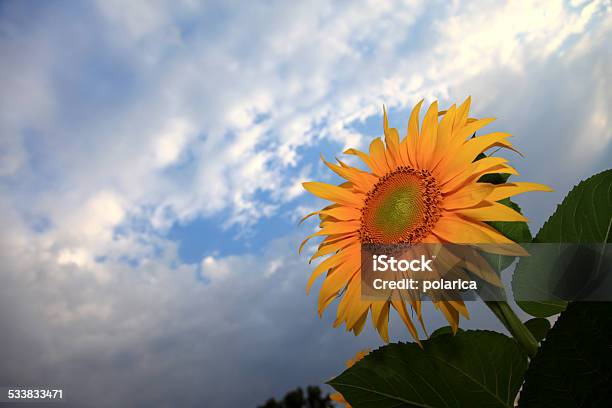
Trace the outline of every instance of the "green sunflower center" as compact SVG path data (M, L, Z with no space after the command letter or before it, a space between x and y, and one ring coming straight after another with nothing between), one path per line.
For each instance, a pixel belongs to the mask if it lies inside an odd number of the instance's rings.
M401 186L394 190L387 193L385 197L381 197L380 206L375 210L374 219L374 224L380 229L392 233L399 233L414 224L419 215L420 211L421 203L419 199L420 193L418 185L409 185L405 186Z
M435 181L428 171L419 171L405 167L400 167L395 171L383 176L369 193L362 211L361 227L360 232L362 243L412 243L417 242L425 236L439 217L439 211L438 206L441 196Z

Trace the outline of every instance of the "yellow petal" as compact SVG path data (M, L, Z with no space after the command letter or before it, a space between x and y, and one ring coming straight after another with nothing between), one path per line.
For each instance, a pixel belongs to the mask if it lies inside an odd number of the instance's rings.
M456 106L453 104L445 113L438 127L438 132L434 154L430 163L430 167L434 168L444 156L444 154L447 150L447 146L451 140L452 136L452 129L456 114Z
M421 342L420 341L418 332L411 319L405 304L402 300L396 299L392 299L391 302L392 305L397 312L407 328L417 343L421 346Z
M469 319L469 313L467 308L462 300L450 300L448 301L447 301L449 305L459 312L459 314L463 315L465 318Z
M509 147L513 146L504 140L511 136L511 134L503 132L496 132L469 139L462 147L460 152L456 157L458 161L466 163L472 163L480 153L482 153L488 149L495 146Z
M443 193L449 193L462 186L463 185L475 182L483 175L493 173L504 173L518 175L518 172L513 168L505 164L507 159L499 157L487 157L468 164L463 171L460 172L454 177L441 184L441 189Z
M352 281L359 278L359 276L354 275L348 283L347 288L345 292L341 298L337 308L336 318L333 324L334 329L340 325L340 324L346 320L346 312L350 304L353 300L351 294L354 290L353 288Z
M444 251L443 256L446 258L451 258L451 263L456 264L462 264L467 271L488 282L497 286L501 286L502 283L498 274L492 268L489 262L482 257L479 253L480 249L466 246L462 246L460 247L454 247L453 250L448 250ZM458 251L458 255L455 254L451 251Z
M452 134L452 128L457 111L456 110L456 106L454 103L444 114L443 118L440 122L438 129L438 139L442 145L450 138Z
M331 400L345 405L345 408L350 408L350 404L349 406L348 403L344 398L339 392L335 392L331 394L330 393L329 397Z
M477 130L495 119L482 119L469 124L453 135L453 141L447 144L445 150L439 153L443 157L433 169L436 173L441 184L448 181L464 170L466 166L473 162L477 155L483 151L498 144L510 135L506 133L498 133L476 137L465 141L466 138L470 136Z
M371 307L372 313L372 322L375 329L376 329L383 340L388 343L389 342L388 327L389 315L390 303L387 301L377 301L372 303Z
M472 122L457 130L455 137L463 141L472 136L476 132L485 126L495 121L495 118L484 118ZM467 143L483 137L488 135L478 136L478 137L467 140L466 144ZM506 137L510 136L509 134L505 133Z
M351 232L355 232L359 230L361 226L361 222L358 220L331 220L331 219L321 223L321 228L325 228L327 232L326 235L331 235L344 233Z
M298 225L302 224L305 220L315 215L320 214L320 211L316 211L308 214L301 218L298 224Z
M352 222L337 222L322 224L322 228L318 231L306 237L302 242L299 247L298 254L301 254L301 252L306 243L311 239L318 236L331 235L353 235L359 231L360 226L360 222Z
M351 182L356 189L366 193L368 192L372 185L372 182L376 183L376 178L367 173L355 168L347 166L338 166L325 160L324 156L321 156L322 161L333 171L340 176Z
M546 185L537 183L527 182L513 182L515 183L510 183L495 185L495 187L491 194L487 198L487 200L492 201L497 201L516 195L526 192L533 191L538 191L551 192L555 190Z
M318 312L321 316L325 308L329 303L329 301L336 297L339 291L346 286L351 277L360 270L360 265L353 262L348 262L341 264L329 272L323 283L319 293L318 304Z
M450 210L473 207L478 204L490 195L493 190L493 185L489 183L474 183L456 191L445 197L442 203L442 209Z
M407 149L408 149L407 144L408 146L408 138L403 138L400 142L398 150L399 150L399 157L398 165L409 166L411 165L408 154Z
M492 221L515 222L527 222L528 219L513 209L505 205L496 202L484 201L475 207L456 210L456 213L479 221Z
M342 237L342 239L335 240L331 242L323 242L320 244L318 249L312 256L309 260L309 263L315 259L319 257L327 255L338 251L353 243L358 241L357 233L353 235L347 235Z
M353 286L353 291L351 291L351 301L346 310L345 319L347 330L357 329L354 334L358 334L360 330L359 326L364 316L367 316L371 302L365 301L362 300L360 294L360 285L361 283L359 279L353 279L348 287ZM348 290L345 296L349 295Z
M323 273L341 264L349 262L355 262L356 257L360 257L360 249L360 245L352 245L341 251L331 256L320 263L313 271L308 281L307 286L307 293L309 293L311 287L315 280Z
M341 206L325 210L319 212L322 214L327 215L336 219L341 220L359 220L361 217L361 211L357 209L350 207Z
M407 129L406 142L406 150L407 156L409 163L412 167L417 167L416 155L419 138L419 115L421 107L423 100L421 100L413 109L410 116Z
M387 114L386 110L383 106L384 114L383 123L386 147L387 161L393 171L401 161L399 149L400 142L399 138L399 134L396 128L389 128Z
M371 142L370 147L370 157L373 164L375 168L375 173L384 175L390 171L390 169L386 159L385 152L385 148L383 143L380 138L376 138Z
M456 216L446 215L441 218L436 224L432 232L437 236L444 241L455 244L479 244L488 252L512 256L524 256L528 255L525 250L513 241L504 236L496 230L488 225L478 221L473 221Z
M421 132L419 146L417 150L417 161L421 168L428 168L430 163L433 161L432 156L435 150L438 127L438 104L436 100L430 106L424 118L423 124Z
M471 103L471 96L469 96L458 108L457 112L453 126L453 130L455 131L461 128L466 124L468 116Z
M350 148L345 151L344 154L356 155L357 156L364 162L375 175L380 177L384 176L385 173L380 172L380 170L373 161L368 154L365 153L356 149Z
M396 128L389 129L389 133L394 136L390 137L391 143L386 138L385 142L386 146L385 153L386 160L390 171L395 170L399 166L403 164L399 148L399 142L398 140L397 145L394 144L396 139L399 140L399 134Z
M305 189L311 193L321 198L351 207L356 208L361 208L365 197L363 195L352 192L347 189L329 184L320 182L304 182L302 184Z
M359 335L363 329L367 320L368 315L368 311L366 310L360 317L352 326L351 330L352 330L355 336Z
M451 326L453 334L456 334L459 324L459 313L454 308L449 306L445 301L435 302L436 307L440 309L447 320Z

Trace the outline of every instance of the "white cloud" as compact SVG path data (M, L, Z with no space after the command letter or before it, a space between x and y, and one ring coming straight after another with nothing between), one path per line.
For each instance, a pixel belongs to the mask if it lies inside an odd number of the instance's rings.
M212 256L207 256L202 260L201 264L202 272L202 276L211 280L212 281L217 281L221 279L227 278L231 272L232 265L226 260L220 260L216 259ZM242 265L233 265L239 268L238 270L242 269Z
M107 255L118 242L114 240L114 230L126 218L126 211L125 204L120 197L111 191L104 190L96 193L83 204L69 213L63 213L55 212L54 217L54 227L36 236L31 236L32 244L39 246L39 250L56 259L60 265L72 265L93 272L103 281L108 279L108 272L95 267L95 257ZM117 253L113 256L121 256L122 254Z
M610 6L605 1L571 6L560 3L465 5L455 3L443 12L433 14L422 3L366 2L345 4L341 10L327 4L273 7L253 2L222 14L223 6L167 2L138 2L127 7L115 2L99 2L100 16L88 14L98 9L83 9L87 29L59 8L50 8L36 29L23 34L18 24L5 16L0 25L7 35L0 44L8 62L2 66L3 95L2 102L2 181L7 196L4 204L27 224L32 215L48 220L48 227L37 239L37 245L56 261L94 270L96 258L147 260L156 251L165 232L175 223L224 214L218 225L253 226L259 219L274 216L279 207L301 195L300 183L319 171L301 158L302 152L325 140L346 146L363 144L366 138L352 126L380 113L381 104L403 109L422 97L458 101L473 93L475 110L502 114L520 136L545 126L545 134L554 134L559 151L569 151L577 169L574 178L564 169L562 187L588 171L610 144L609 58ZM545 181L559 181L536 157L532 169ZM523 139L529 152L542 143L536 139ZM547 77L553 77L563 88L547 86ZM537 112L547 106L551 109L542 118ZM90 68L108 64L108 72ZM568 113L580 114L579 120L568 118ZM546 93L555 94L554 101L547 101Z
M166 129L155 138L154 155L160 166L167 166L173 164L179 159L182 152L188 142L188 139L193 136L194 129L186 120L179 118L173 118L168 122Z
M282 269L285 263L285 260L281 257L282 258L273 259L269 262L268 267L268 269L264 272L263 276L267 278L269 278L275 274Z
M57 261L60 265L64 265L73 264L79 267L83 267L88 265L92 261L88 254L83 248L77 248L72 250L68 249L61 249L57 257Z
M49 38L37 32L21 40L30 47L46 50L37 57L37 69L21 72L16 67L32 58L16 49L8 49L16 65L8 68L9 87L14 83L37 84L19 92L18 107L33 106L38 115L22 114L11 121L12 136L33 125L49 134L42 163L57 172L59 185L48 191L36 210L45 215L54 211L73 212L75 204L87 200L99 190L113 190L136 215L143 208L153 208L153 227L165 229L177 221L184 223L199 216L212 216L228 209L231 215L223 223L250 225L271 214L280 202L299 196L295 173L308 178L300 152L326 138L343 146L360 145L365 139L350 124L380 113L380 105L405 108L422 97L461 101L468 93L479 94L478 89L466 89L478 78L514 72L516 79L535 88L528 71L547 64L552 57L582 43L567 40L605 31L606 2L595 2L571 8L560 3L468 5L455 4L443 13L432 14L421 3L367 2L345 4L340 11L326 4L290 7L281 3L274 7L251 3L226 14L222 22L214 17L224 6L199 7L192 2L137 2L127 7L115 2L98 3L107 25L96 26L96 35L83 34L64 73L74 77L92 62L89 50L102 42L101 54L113 59L113 65L124 70L125 78L100 73L77 86L91 86L97 82L130 81L133 85L119 90L122 102L113 104L58 92L58 73L42 70L66 56L49 52L75 33L67 18L59 13L45 23L66 25ZM5 150L9 152L4 173L14 174L30 156L19 137L13 137ZM475 106L488 106L502 98L496 91L481 92ZM591 123L606 123L605 104ZM186 166L181 171L159 172L180 162ZM86 113L87 121L69 113L76 108ZM421 17L431 19L425 24L416 24Z
M103 240L108 239L113 227L117 225L123 220L125 213L118 196L111 192L107 191L101 191L85 203L81 213L77 213L75 218L72 223L73 229L81 233L85 236Z

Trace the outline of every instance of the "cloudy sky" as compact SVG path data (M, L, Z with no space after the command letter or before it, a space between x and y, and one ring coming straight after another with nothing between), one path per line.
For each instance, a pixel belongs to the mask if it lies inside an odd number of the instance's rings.
M320 384L341 371L344 361L359 349L381 344L371 327L358 337L331 327L334 306L321 320L316 315L316 297L304 294L309 265L295 252L301 237L312 231L315 224L296 225L297 219L322 203L304 194L299 184L305 180L335 180L320 166L319 153L332 159L348 146L364 147L369 139L382 133L382 104L390 108L390 124L404 130L410 109L421 97L446 107L471 95L474 116L499 118L488 129L511 132L524 157L510 157L525 180L547 183L557 192L519 198L535 232L573 184L593 173L610 167L612 154L612 7L609 1L533 2L429 2L425 1L263 2L135 1L103 0L95 2L4 1L0 7L0 385L55 385L63 387L72 406L148 406L252 407L299 385ZM473 318L463 326L501 329L478 304L472 304ZM410 339L406 330L393 319L391 329L394 339ZM442 325L440 316L426 313L430 328Z

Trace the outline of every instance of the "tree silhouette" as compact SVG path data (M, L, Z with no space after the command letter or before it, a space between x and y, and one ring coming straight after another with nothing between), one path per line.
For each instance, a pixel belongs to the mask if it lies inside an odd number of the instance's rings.
M257 408L333 408L334 406L329 397L329 394L322 396L322 390L317 386L308 386L306 390L306 396L301 387L287 393L281 401L277 401L273 398L270 399L263 405L258 406Z

